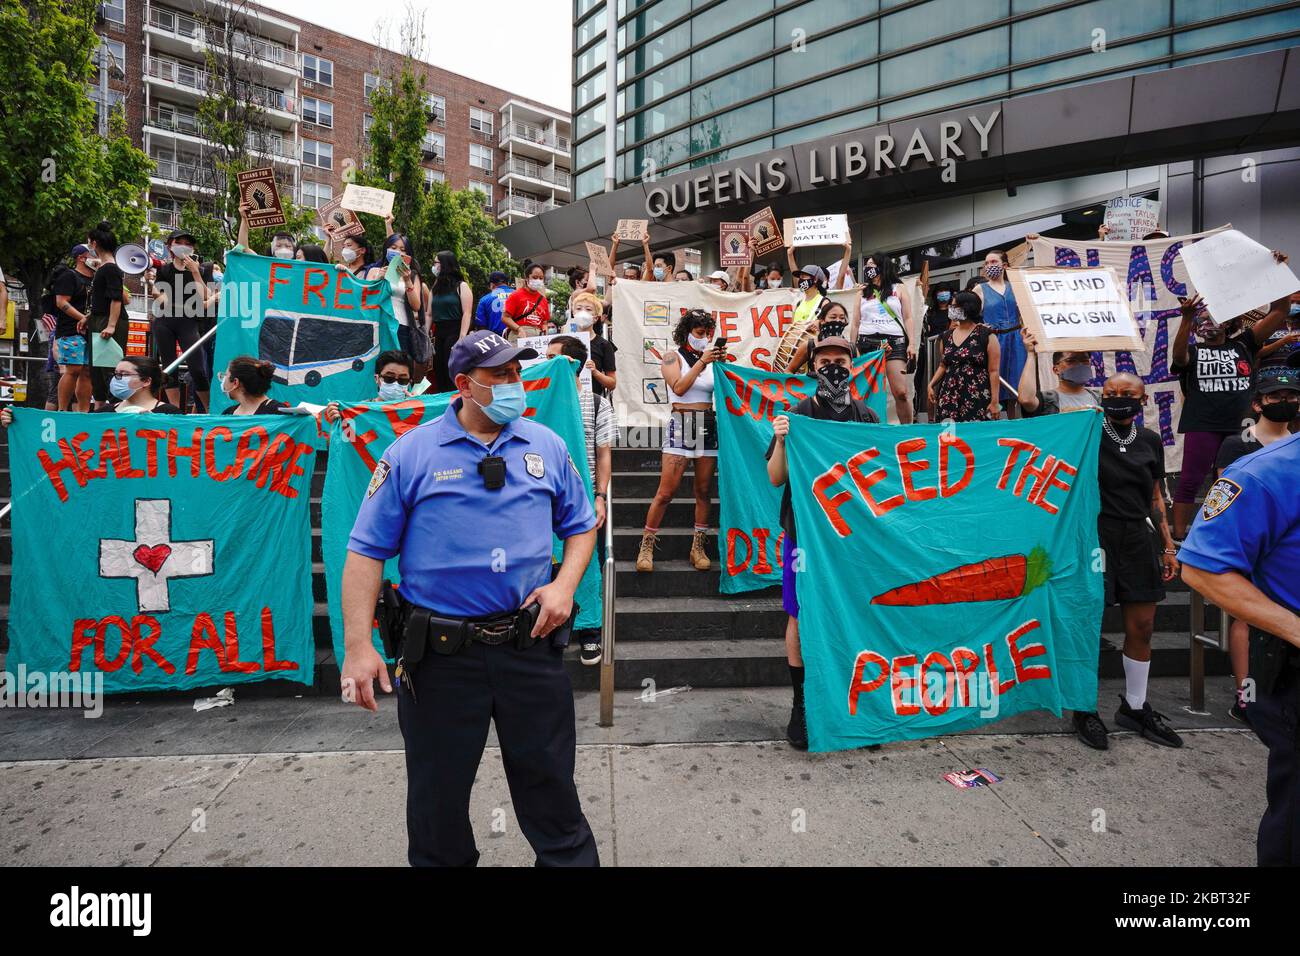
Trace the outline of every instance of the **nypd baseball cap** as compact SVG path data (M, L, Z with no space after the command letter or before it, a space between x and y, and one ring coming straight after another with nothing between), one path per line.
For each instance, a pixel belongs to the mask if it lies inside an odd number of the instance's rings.
M453 346L448 361L448 370L453 379L458 375L479 367L494 368L512 361L538 358L539 354L534 348L514 346L491 330L480 330L471 333L460 340Z
M1255 390L1256 395L1268 394L1284 390L1291 390L1300 392L1300 375L1294 369L1285 367L1273 367L1261 370L1257 375Z

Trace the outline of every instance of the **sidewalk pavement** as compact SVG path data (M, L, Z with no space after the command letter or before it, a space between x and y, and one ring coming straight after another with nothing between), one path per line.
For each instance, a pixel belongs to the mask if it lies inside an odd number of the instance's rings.
M1018 715L976 732L857 751L810 755L793 751L783 739L790 697L786 689L678 690L645 702L636 690L617 692L614 728L596 726L597 695L578 694L577 785L605 865L1253 865L1256 826L1263 808L1265 750L1249 731L1226 719L1232 691L1228 678L1207 679L1208 718L1185 713L1186 678L1152 680L1151 701L1186 738L1183 750L1164 749L1127 733L1113 733L1109 752L1090 751L1074 738L1066 721L1044 713ZM0 849L18 865L389 865L405 863L404 765L393 699L384 699L376 716L327 697L239 699L232 706L195 713L191 700L112 700L98 720L63 711L0 710ZM529 865L533 857L515 821L494 736L478 773L471 813L484 865ZM1005 778L993 787L958 790L942 779L942 773L984 767ZM1122 681L1102 681L1100 713L1109 726Z

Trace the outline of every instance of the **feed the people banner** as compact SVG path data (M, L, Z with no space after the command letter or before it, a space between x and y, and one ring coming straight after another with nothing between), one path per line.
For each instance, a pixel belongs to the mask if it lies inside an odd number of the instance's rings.
M178 690L277 679L313 684L310 483L317 445L316 423L306 417L240 417L55 413L17 407L8 434L13 495L13 588L9 664L24 664L29 672L103 674L105 692Z
M663 358L678 348L671 337L680 317L692 308L711 312L717 324L713 337L727 338L728 361L769 372L783 335L789 331L801 294L796 288L725 293L701 282L659 282L620 280L614 285L612 335L619 354L619 373L614 397L617 423L629 427L661 426L666 423L672 399L661 372ZM832 292L829 297L844 305L850 317L857 314L861 295L858 288Z
M374 361L382 351L397 348L397 324L392 311L390 280L396 281L396 259L383 279L362 282L335 265L267 257L233 250L228 254L216 338L214 367L219 381L231 359L245 354L271 362L275 366L270 397L293 404L305 402L322 406L332 400L359 401L374 396ZM211 391L213 411L220 412L232 403L218 387Z
M341 584L348 539L374 469L389 445L405 432L444 414L456 393L444 393L389 403L371 402L341 404L339 420L329 426L330 451L323 494L322 519L322 551L326 572L328 608L335 656L340 665L344 658L344 637L341 613ZM551 428L563 440L592 497L592 490L573 362L561 357L524 369L523 376L527 399L525 417ZM598 559L594 554L574 596L580 607L577 628L601 626L601 574ZM399 555L385 563L384 578L399 584ZM562 558L562 546L556 539L555 558ZM376 649L383 652L376 633L374 637ZM464 531L472 540L473 528Z
M724 363L715 367L714 405L718 424L719 459L718 472L720 506L719 523L719 547L721 559L720 593L739 593L780 583L782 575L780 509L783 488L772 486L767 473L766 452L773 434L771 420L816 393L817 383L813 376L777 374ZM850 389L852 397L864 400L883 422L887 392L884 353L878 350L856 359Z
M1120 277L1138 332L1147 347L1142 351L1094 352L1092 387L1100 388L1107 376L1117 371L1133 371L1146 382L1147 396L1139 423L1159 434L1164 445L1166 470L1177 473L1182 467L1182 436L1176 431L1183 401L1177 377L1169 368L1171 343L1179 322L1179 298L1195 294L1179 252L1182 248L1222 231L1226 226L1213 231L1145 242L1081 241L1039 237L1031 242L1035 267L1110 268Z
M787 449L797 533L795 568L810 750L827 751L956 732L1028 710L1094 710L1097 705L1097 643L1103 607L1103 584L1097 535L1099 496L1096 476L1101 415L1078 413L1025 420L963 424L954 428L837 423L791 415Z

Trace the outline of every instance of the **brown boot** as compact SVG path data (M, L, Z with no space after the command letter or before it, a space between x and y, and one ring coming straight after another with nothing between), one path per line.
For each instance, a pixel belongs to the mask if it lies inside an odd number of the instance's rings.
M653 571L653 553L657 538L656 533L645 531L643 535L635 568L639 572L648 572Z
M706 552L704 546L706 532L695 531L689 558L695 569L703 571L711 570L711 561Z

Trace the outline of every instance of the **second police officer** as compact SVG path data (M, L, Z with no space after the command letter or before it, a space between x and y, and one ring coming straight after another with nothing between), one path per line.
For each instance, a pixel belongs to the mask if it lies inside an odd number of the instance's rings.
M376 467L349 540L342 590L345 637L344 688L355 687L356 703L375 711L374 679L391 692L388 672L370 637L386 559L399 555L400 595L405 618L400 629L398 712L406 753L408 854L411 865L474 865L479 858L469 818L469 797L491 724L494 720L517 821L541 865L598 866L596 841L581 809L574 779L576 735L573 694L562 658L574 611L574 592L594 550L597 519L563 441L547 427L520 418L526 407L519 360L538 357L533 348L513 346L491 331L476 331L454 345L448 369L458 393L443 415L407 432L392 443ZM552 581L552 533L564 541L564 559Z

